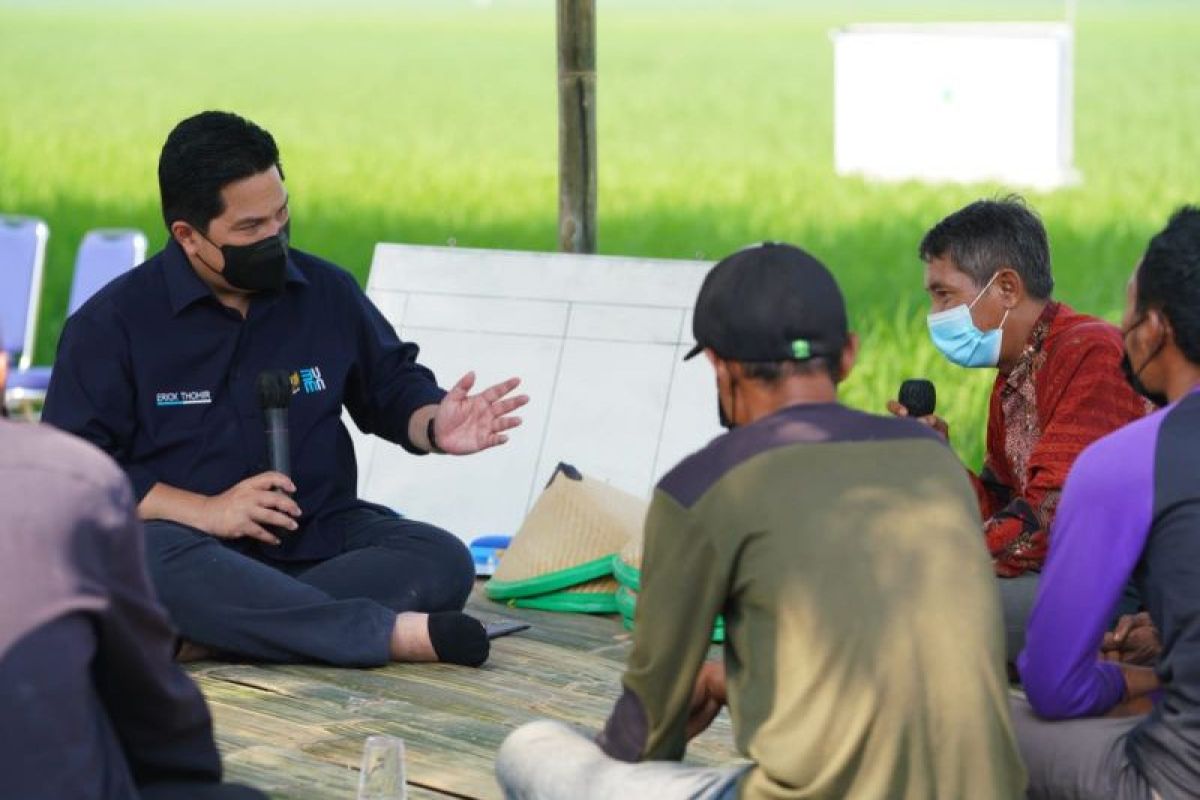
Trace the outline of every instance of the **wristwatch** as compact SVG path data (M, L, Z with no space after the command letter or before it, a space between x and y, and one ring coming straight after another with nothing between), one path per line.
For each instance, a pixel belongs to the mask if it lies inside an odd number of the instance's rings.
M435 434L435 418L431 417L428 422L426 430L427 439L430 447L429 452L439 454L445 454L445 452L438 444Z

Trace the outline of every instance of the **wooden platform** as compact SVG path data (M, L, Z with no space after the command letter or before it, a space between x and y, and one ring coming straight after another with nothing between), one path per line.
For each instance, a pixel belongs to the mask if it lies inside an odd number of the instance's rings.
M189 668L209 701L228 778L264 789L274 798L353 799L357 790L358 766L365 738L372 734L390 734L405 739L410 799L500 797L493 775L494 755L505 736L516 726L538 718L558 719L595 732L603 724L619 691L619 678L630 647L630 637L616 618L515 610L486 601L477 588L468 609L482 619L519 618L531 622L533 629L494 641L490 661L481 669L433 665L396 665L374 670L352 670L307 666L256 666L201 662ZM724 763L734 758L729 718L724 714L689 749L690 763Z

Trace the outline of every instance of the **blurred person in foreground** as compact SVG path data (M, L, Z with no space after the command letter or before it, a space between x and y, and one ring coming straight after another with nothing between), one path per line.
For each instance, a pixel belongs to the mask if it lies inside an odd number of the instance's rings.
M265 800L265 795L245 787L221 783L221 766L206 705L196 686L173 661L174 634L151 588L143 560L142 534L127 481L117 465L92 446L48 427L0 420L0 797L29 800ZM0 352L0 404L2 408L6 363Z
M673 469L655 490L645 529L645 554L633 645L620 697L595 743L553 720L530 723L511 734L497 756L497 777L509 798L1017 798L1026 784L1009 718L997 593L979 531L976 501L960 463L942 439L919 423L852 411L837 402L837 386L853 369L859 342L848 330L843 297L831 273L810 255L790 245L766 244L739 251L717 264L706 277L695 306L693 355L703 352L715 370L719 418L729 430ZM711 769L681 765L688 741L706 729L724 705L729 705L737 748L751 763ZM715 619L724 613L727 634L723 662L705 660Z
M1082 453L1071 470L1055 524L1043 576L1018 665L1028 700L1013 700L1014 721L1031 780L1031 797L1200 799L1200 208L1181 209L1151 242L1129 283L1122 324L1127 378L1137 392L1165 408L1099 440ZM1147 611L1123 618L1113 632L1105 630L1129 580L1134 580Z
M932 303L927 325L934 345L951 362L964 368L997 369L988 411L985 459L980 473L972 476L983 520L983 533L999 583L1005 622L1007 660L1012 663L1024 644L1024 628L1035 595L1065 477L1080 452L1090 443L1145 414L1150 408L1124 381L1121 366L1122 349L1120 331L1108 322L1076 312L1051 296L1054 285L1047 236L1040 219L1018 197L974 202L942 220L925 235L918 252L925 263L925 287ZM947 422L935 415L921 420L948 438ZM893 400L888 409L902 417L907 411Z

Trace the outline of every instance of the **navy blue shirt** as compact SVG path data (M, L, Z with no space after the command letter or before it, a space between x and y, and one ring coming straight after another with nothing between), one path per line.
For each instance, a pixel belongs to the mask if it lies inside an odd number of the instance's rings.
M356 504L357 469L351 439L341 419L343 405L362 431L378 435L418 454L406 431L413 412L444 397L431 372L417 363L418 346L403 342L347 271L298 250L290 249L285 290L253 295L247 318L224 306L194 271L181 247L172 240L163 251L105 287L68 319L61 337L42 419L86 439L111 455L128 473L138 502L157 482L211 496L267 468L265 425L256 392L256 377L264 370L287 370L293 384L289 421L292 474L302 515L298 532L283 535L279 546L239 541L239 546L257 549L259 555L282 560L321 559L342 551L342 534L327 518Z

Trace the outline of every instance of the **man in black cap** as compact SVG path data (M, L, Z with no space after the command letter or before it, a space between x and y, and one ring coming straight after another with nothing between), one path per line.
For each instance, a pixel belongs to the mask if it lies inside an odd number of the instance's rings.
M938 436L914 421L868 415L837 404L837 387L854 365L858 342L847 326L844 302L834 278L818 260L793 246L766 244L737 252L713 267L700 290L694 317L695 347L688 357L704 352L716 374L719 413L729 431L683 461L659 483L647 518L642 580L633 645L619 700L595 744L553 721L534 722L513 733L500 750L496 772L509 798L654 797L658 798L927 797L1013 798L1021 795L1026 781L1010 724L998 598L981 538L974 495L957 459ZM750 765L699 769L680 765L688 740L705 729L726 703L732 711L735 740ZM725 615L724 662L705 662L717 614Z

